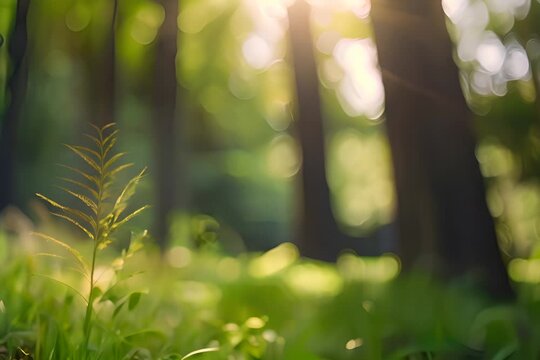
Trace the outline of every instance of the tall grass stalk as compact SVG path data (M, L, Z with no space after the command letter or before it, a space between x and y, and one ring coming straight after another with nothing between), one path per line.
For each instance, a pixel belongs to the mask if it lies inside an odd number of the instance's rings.
M118 130L114 128L116 124L112 123L99 128L94 126L95 135L87 135L92 143L92 147L69 145L65 146L84 161L86 169L66 166L77 178L64 178L63 180L71 185L72 189L61 187L62 190L82 203L84 210L79 210L59 203L39 193L36 195L55 209L52 214L69 222L82 231L87 238L93 242L91 264L89 268L86 262L80 253L69 245L48 235L37 233L40 237L50 240L68 250L77 260L81 268L81 272L89 277L89 291L86 301L86 309L83 324L83 348L84 358L88 359L90 354L90 344L94 314L94 304L99 296L99 290L95 274L97 258L99 251L105 249L112 241L112 235L120 227L146 209L148 205L139 208L131 213L125 214L130 198L134 195L136 187L145 174L146 168L126 183L114 198L112 188L115 184L117 174L126 169L130 168L133 164L120 162L126 153L114 153L113 149L117 141Z

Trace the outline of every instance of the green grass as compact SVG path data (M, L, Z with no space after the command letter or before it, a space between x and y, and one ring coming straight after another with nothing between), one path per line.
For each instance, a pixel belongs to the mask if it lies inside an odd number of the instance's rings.
M133 254L120 270L120 252L110 248L96 264L96 287L110 289L96 294L95 315L89 347L85 348L84 319L87 305L80 295L88 287L87 280L68 268L65 258L36 256L40 253L49 253L54 245L35 239L30 252L21 250L17 238L4 235L0 237L4 251L0 273L0 359L23 359L26 353L36 359L180 359L191 352L193 359L448 359L536 359L540 354L540 305L537 300L538 288L522 286L520 300L513 304L495 304L463 281L444 285L424 275L407 276L377 275L386 259L362 259L348 254L336 266L299 259L293 245L285 244L265 254L252 254L234 258L210 252L197 252L187 248L172 248L163 259L151 246ZM84 253L92 251L87 243L71 243Z
M220 253L217 246L202 246L199 250L175 245L164 254L155 249L147 232L122 233L118 228L147 207L127 213L131 197L144 171L122 186L115 186L115 173L128 167L116 162L123 154L113 154L116 132L109 124L90 137L96 147L68 146L86 165L86 170L68 168L80 177L66 181L76 190L63 189L82 204L78 207L67 207L43 195L38 195L67 226L45 215L35 232L20 231L16 234L0 229L0 359L54 359L69 360L162 359L238 360L439 359L536 359L540 357L540 289L534 279L540 267L538 260L519 260L510 265L510 275L528 282L516 285L518 300L511 304L497 304L476 291L474 283L465 279L444 285L425 274L399 275L399 261L392 256L367 259L350 254L343 255L335 265L301 259L293 244L283 244L263 254L248 254L232 257Z

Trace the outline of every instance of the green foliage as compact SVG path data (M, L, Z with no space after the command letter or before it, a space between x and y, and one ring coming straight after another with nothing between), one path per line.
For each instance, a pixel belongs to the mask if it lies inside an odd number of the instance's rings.
M114 285L107 289L103 289L97 286L96 269L96 262L98 251L104 250L113 240L112 235L123 225L146 209L148 205L141 207L134 211L126 213L129 201L134 194L138 184L144 176L146 169L144 169L124 185L116 197L113 190L117 176L122 171L129 168L134 164L120 162L126 153L115 153L114 148L117 141L118 130L114 129L116 124L112 123L99 128L94 126L95 135L87 135L93 146L66 145L66 147L79 157L86 164L86 169L65 166L79 177L73 178L63 178L64 182L72 186L71 188L60 186L62 190L79 201L84 208L81 210L61 204L44 195L37 193L38 197L46 202L54 209L51 214L67 221L83 232L89 240L93 242L93 248L90 266L79 251L65 242L43 233L34 233L39 237L49 241L68 251L76 261L79 267L78 271L89 281L89 291L86 296L72 288L87 304L84 319L84 345L80 351L83 358L89 358L91 333L95 314L94 303L99 298L113 301L116 307L115 316L127 300L129 311L133 310L140 300L141 292L133 292L125 298L113 298L109 295ZM127 250L123 252L119 261L122 265L124 260L133 255L139 248L141 237L137 237Z
M294 258L280 266L274 262L277 249L264 254L253 254L234 259L206 251L197 253L185 248L173 248L162 258L149 247L140 249L144 234L133 235L130 247L118 253L111 248L102 254L102 263L115 277L108 287L98 283L91 341L86 355L79 347L85 336L83 332L85 305L70 289L47 278L34 276L39 264L16 246L17 237L9 239L8 256L0 272L0 359L19 358L25 351L37 359L82 359L87 355L91 359L235 360L410 359L534 359L540 357L540 308L537 300L538 284L519 285L520 300L513 304L496 304L475 291L472 285L464 281L443 284L425 275L401 276L393 280L376 280L373 272L385 263L349 255L335 266ZM53 272L66 261L56 257L47 257L46 270L77 288L80 273L64 271L60 274ZM320 274L331 272L342 285L330 292ZM272 271L260 272L261 262L272 267ZM134 276L142 268L146 273ZM304 281L297 281L300 272Z

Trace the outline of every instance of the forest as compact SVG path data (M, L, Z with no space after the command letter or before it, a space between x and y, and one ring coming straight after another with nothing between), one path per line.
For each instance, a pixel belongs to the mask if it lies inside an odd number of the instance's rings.
M17 359L105 360L152 359L163 360L532 359L540 358L540 0L54 0L0 0L0 360Z

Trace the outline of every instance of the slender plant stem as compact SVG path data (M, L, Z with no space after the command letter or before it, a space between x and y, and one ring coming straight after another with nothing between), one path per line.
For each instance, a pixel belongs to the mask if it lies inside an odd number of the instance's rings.
M94 291L94 282L95 262L98 248L97 241L94 245L91 268L90 279L90 291L86 311L84 324L85 346L86 354L88 354L88 349L91 332L91 321L93 313ZM88 356L85 357L88 358Z
M104 197L104 171L105 157L103 145L103 135L100 129L99 134L100 147L99 168L99 177L97 203L95 218L96 225L94 233L94 243L90 273L90 292L89 294L84 323L85 349L86 358L88 359L89 350L88 350L92 327L93 306L95 294L94 290L95 284L95 270L98 247L102 239L103 234L101 222L103 197Z

